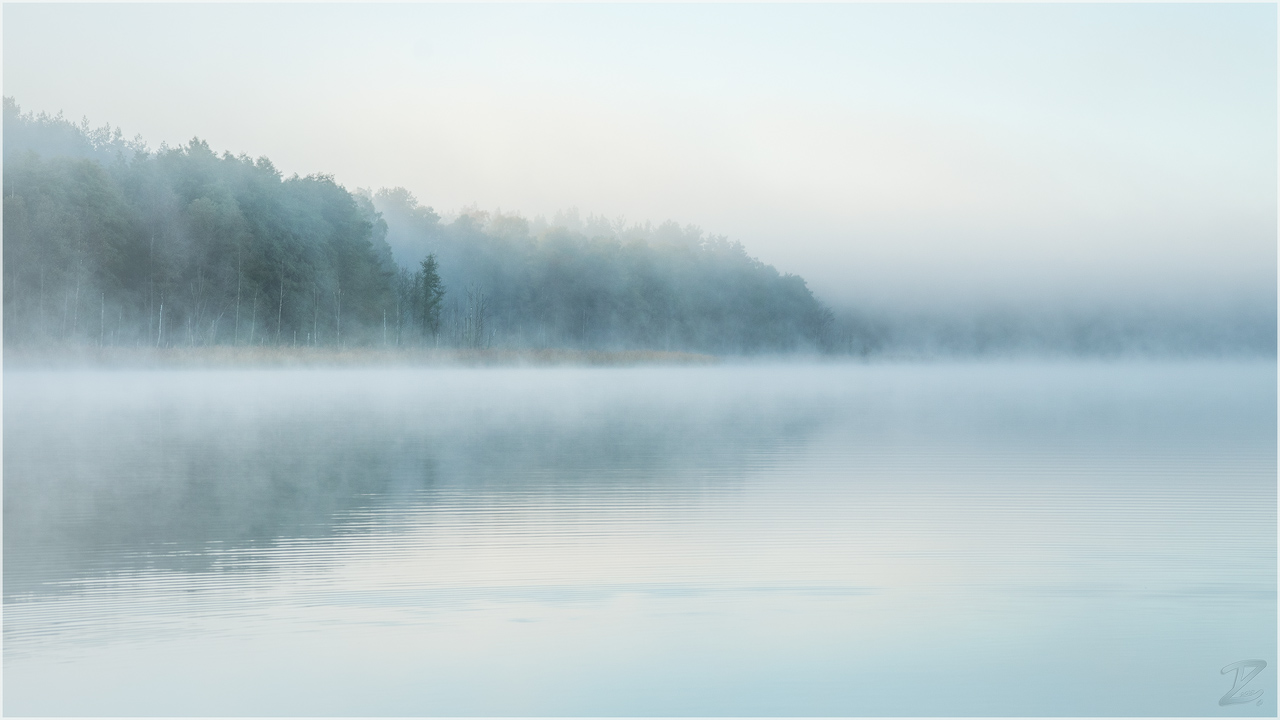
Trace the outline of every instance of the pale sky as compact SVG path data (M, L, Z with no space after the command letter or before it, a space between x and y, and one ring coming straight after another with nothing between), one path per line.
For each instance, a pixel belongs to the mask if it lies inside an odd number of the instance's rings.
M1275 302L1277 209L1277 17L1275 5L4 5L3 91L27 109L110 123L157 146L202 137L217 150L268 156L286 173L329 172L348 188L404 186L445 214L471 204L533 216L571 207L634 221L675 219L742 242L751 254L805 278L828 301L963 303L975 298L1086 303L1105 298Z

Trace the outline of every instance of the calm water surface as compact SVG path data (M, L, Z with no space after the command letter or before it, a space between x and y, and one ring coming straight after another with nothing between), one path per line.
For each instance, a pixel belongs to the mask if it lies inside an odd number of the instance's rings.
M1271 362L725 366L704 368L4 372L4 713L12 715L1276 715L1276 364ZM1242 692L1264 691L1250 702L1220 706L1234 679L1223 667L1249 658L1268 662Z

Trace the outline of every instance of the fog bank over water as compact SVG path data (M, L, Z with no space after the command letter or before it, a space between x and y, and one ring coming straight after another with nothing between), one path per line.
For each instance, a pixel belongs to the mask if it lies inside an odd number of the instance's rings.
M4 713L11 716L707 717L1276 716L1274 671L1252 680L1260 702L1219 709L1232 681L1217 670L1242 658L1274 658L1276 650L1276 375L1274 361L726 364L717 367L547 368L23 372L6 368L4 407Z
M1277 317L1274 302L1198 302L1193 299L1162 304L1151 302L1122 302L1101 298L1071 303L956 303L952 307L917 305L869 304L835 309L835 346L853 355L911 358L970 356L1228 357L1233 356L1276 357Z

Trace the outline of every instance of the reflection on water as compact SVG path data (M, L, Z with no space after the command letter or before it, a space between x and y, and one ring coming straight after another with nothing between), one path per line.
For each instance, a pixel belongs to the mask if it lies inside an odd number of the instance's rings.
M4 395L4 710L7 714L362 715L906 715L1001 714L1276 715L1276 369L1274 363L745 366L713 368L75 372L6 372ZM1262 689L1261 704L1218 705L1233 684L1221 668L1247 658L1269 663L1247 689Z

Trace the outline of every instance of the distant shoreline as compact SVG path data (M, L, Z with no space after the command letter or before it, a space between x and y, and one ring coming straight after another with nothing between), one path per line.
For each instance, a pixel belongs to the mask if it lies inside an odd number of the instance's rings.
M644 350L605 351L560 348L542 349L486 349L251 347L216 346L191 348L149 348L91 347L44 349L4 349L4 367L13 369L134 368L304 367L505 366L625 366L648 365L706 365L719 363L721 359L714 355L683 352Z

